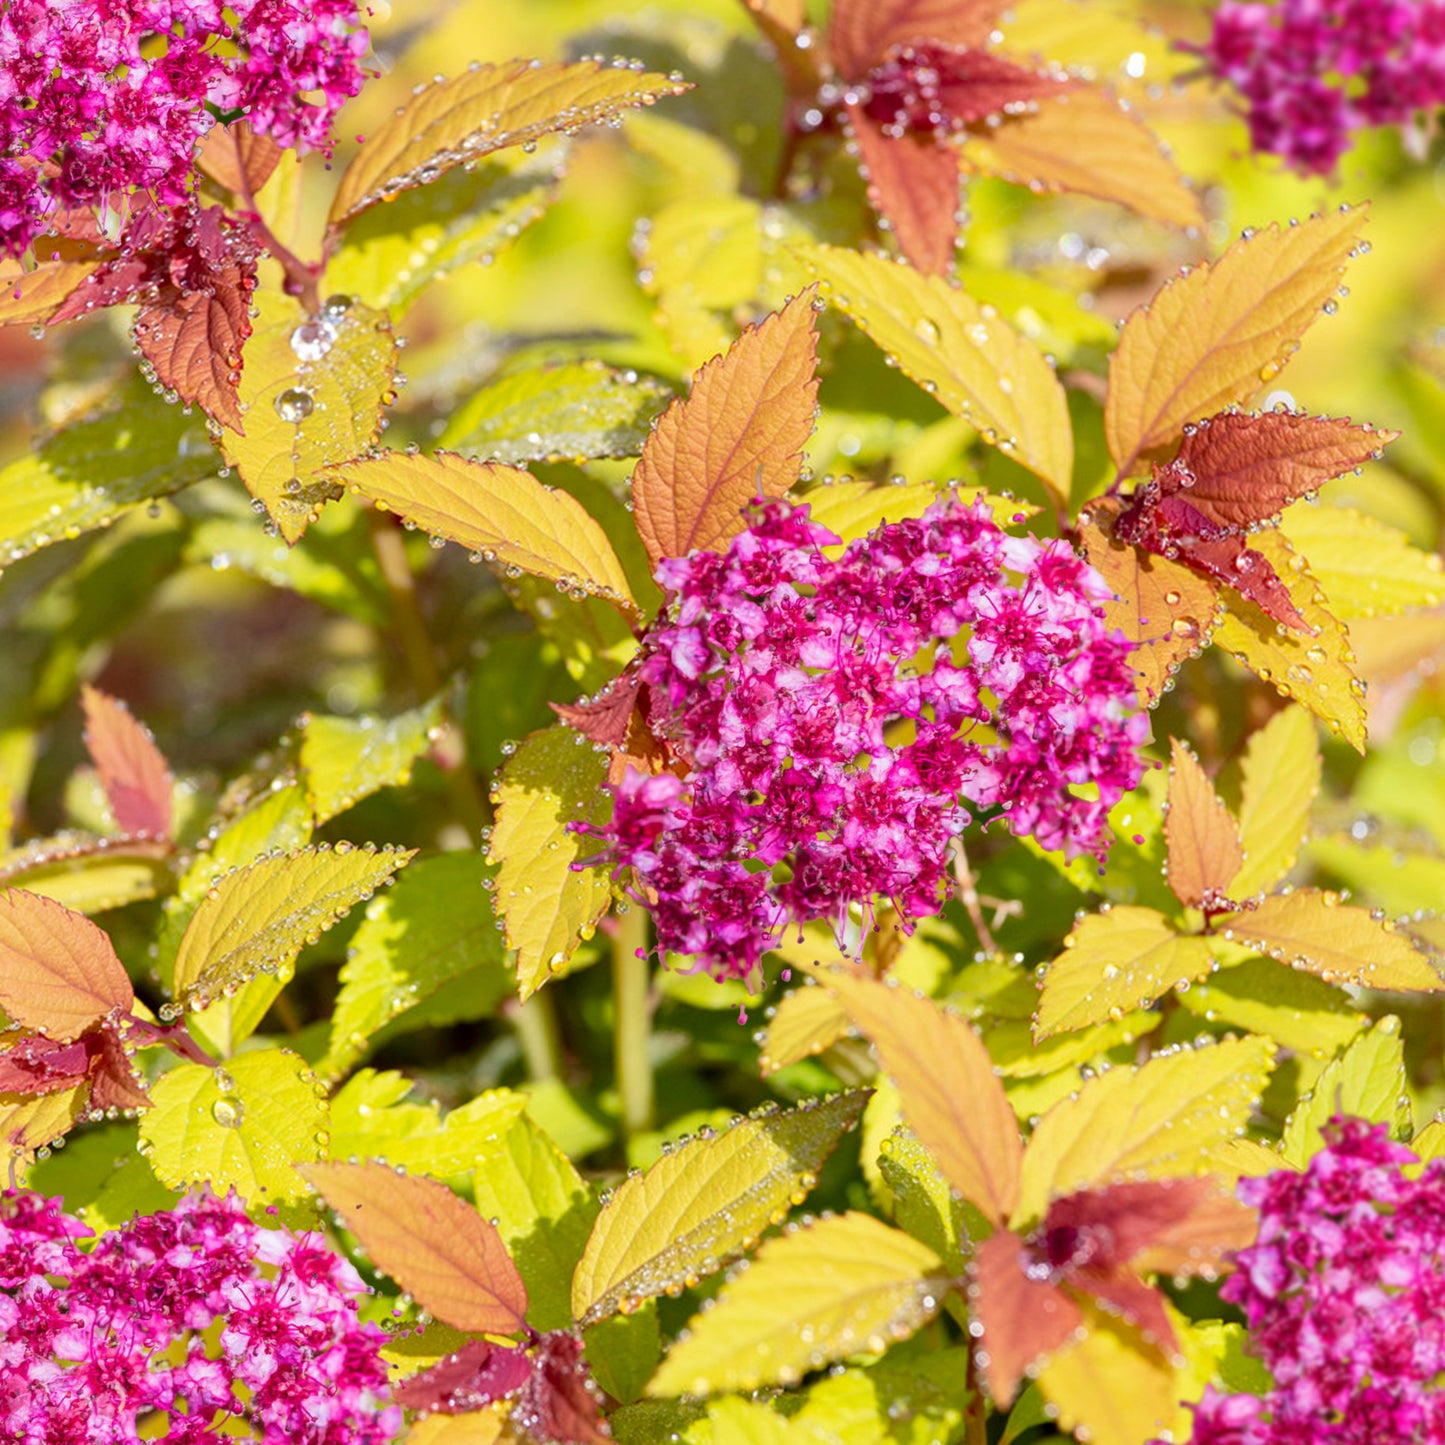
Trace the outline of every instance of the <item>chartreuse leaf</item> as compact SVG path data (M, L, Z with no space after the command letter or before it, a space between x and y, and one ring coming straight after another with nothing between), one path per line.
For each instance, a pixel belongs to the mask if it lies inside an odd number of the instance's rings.
M1233 967L1225 967L1177 997L1180 1003L1204 1019L1265 1035L1297 1053L1332 1055L1347 1045L1365 1026L1368 1020L1355 1009L1347 995L1310 974L1284 967L1270 959L1256 958Z
M1037 1039L1121 1017L1129 1011L1148 1007L1163 994L1204 977L1215 965L1204 939L1183 934L1156 910L1122 905L1106 906L1107 910L1088 916L1064 939L1064 951L1049 964L1042 985L1034 1030Z
M407 1445L493 1445L505 1436L508 1441L515 1439L508 1428L506 1418L510 1401L497 1406L455 1414L432 1414L416 1419L406 1431Z
M597 868L574 871L571 864L596 852L596 844L569 829L574 822L600 823L608 803L602 791L607 762L580 733L558 725L532 734L520 744L492 786L497 818L491 834L491 859L498 867L493 901L504 922L507 946L517 951L517 978L523 1000L564 966L610 904L611 890L606 874Z
M1011 328L992 307L980 304L941 277L926 275L881 257L828 246L812 246L799 252L806 266L826 284L831 303L849 315L899 367L938 399L945 408L976 426L984 439L1042 478L1056 498L1068 497L1073 466L1073 435L1063 388L1039 350Z
M304 1197L308 1187L294 1166L322 1158L327 1144L327 1107L323 1090L304 1059L282 1048L247 1052L229 1061L223 1070L183 1062L151 1086L153 1106L140 1120L141 1147L158 1179L169 1188L184 1189L204 1183L220 1194L233 1187L247 1203L286 1202Z
M151 841L116 844L114 840L72 830L47 838L33 839L0 857L0 889L20 887L84 914L95 914L156 895L165 884L167 845Z
M193 914L178 947L172 975L172 994L183 1009L205 1009L218 996L241 987L259 974L282 975L304 945L329 928L356 903L366 898L414 855L409 849L321 845L265 857L224 877L210 889Z
M766 1404L737 1397L727 1397L709 1403L705 1418L692 1425L681 1437L688 1445L806 1445L812 1445L817 1436Z
M1364 751L1366 715L1363 684L1356 674L1347 632L1328 607L1302 559L1278 529L1262 531L1250 537L1251 549L1265 556L1287 588L1293 603L1310 630L1281 629L1259 606L1234 593L1228 594L1229 608L1215 629L1214 640L1284 696L1295 699L1359 751Z
M1422 1163L1445 1156L1445 1119L1438 1115L1414 1135L1409 1142L1410 1149Z
M336 227L362 209L433 181L446 172L506 147L524 146L554 132L568 132L688 89L682 81L634 70L625 61L610 65L594 60L546 65L530 60L488 65L472 64L462 75L418 88L406 104L377 128L344 174L330 210L329 222Z
M58 1138L63 1138L75 1124L88 1100L88 1088L83 1083L70 1088L34 1097L0 1096L0 1145L8 1146L6 1152L18 1179L33 1160L38 1150Z
M637 612L625 571L603 529L571 495L545 486L525 470L494 463L474 462L448 452L431 455L387 452L340 467L337 473L354 492L431 534L456 541L502 568L523 572L556 584L559 590L602 598L629 615Z
M162 1186L137 1148L137 1131L135 1123L117 1123L81 1132L68 1140L65 1148L36 1163L28 1177L26 1186L44 1195L64 1197L67 1211L79 1215L96 1233L105 1233L130 1221L134 1215L160 1213L176 1203L177 1193Z
M571 1302L574 1319L586 1325L714 1272L747 1250L767 1226L781 1222L814 1185L820 1167L862 1112L867 1093L855 1092L790 1110L745 1119L719 1135L706 1130L662 1157L644 1173L626 1177L603 1206L572 1279Z
M379 438L383 408L394 395L393 384L399 354L388 315L340 295L327 301L320 316L310 318L293 299L263 288L253 300L261 310L247 344L238 395L244 414L245 436L228 430L222 436L222 451L288 543L296 543L325 503L340 495L332 467L367 450Z
M851 1212L792 1229L764 1243L753 1260L735 1272L707 1313L696 1316L671 1348L646 1390L650 1396L748 1391L764 1385L797 1383L804 1373L854 1353L882 1353L891 1342L908 1337L935 1313L947 1283L942 1263L929 1247L865 1214Z
M904 1231L933 1250L953 1274L961 1274L971 1233L977 1232L982 1219L951 1190L928 1151L908 1130L899 1127L880 1142L877 1166L890 1194L893 1220Z
M760 1069L765 1075L822 1052L846 1033L850 1022L847 1012L831 993L819 987L801 987L788 992L778 1004L768 1023L759 1061Z
M1187 744L1171 738L1171 757L1165 829L1167 844L1167 876L1174 894L1189 908L1207 905L1211 895L1218 895L1238 871L1243 859L1238 827Z
M524 1328L528 1294L495 1227L444 1185L434 1180L400 1175L383 1164L326 1162L306 1166L304 1176L336 1212L344 1227L354 1234L376 1266L387 1273L438 1319L463 1331L510 1334Z
M1302 707L1286 707L1250 737L1241 764L1240 839L1245 859L1225 891L1232 897L1242 900L1273 886L1293 867L1308 830L1310 811L1320 786L1322 762L1311 717Z
M521 153L497 157L469 169L454 171L434 183L394 199L391 204L354 219L327 264L324 282L327 292L355 295L369 306L403 311L429 284L461 266L480 260L485 265L542 215L555 197L561 169L561 155L555 151L545 156Z
M1288 509L1279 525L1297 551L1304 556L1337 613L1344 619L1392 615L1417 607L1434 607L1445 599L1445 580L1439 556L1413 546L1405 534L1358 510L1330 506L1296 507Z
M1057 1103L1036 1126L1023 1159L1021 1198L1013 1219L1024 1224L1041 1216L1050 1199L1127 1177L1156 1179L1191 1175L1208 1164L1212 1150L1235 1136L1254 1110L1273 1062L1275 1046L1270 1039L1256 1037L1181 1049L1154 1058L1139 1068L1114 1067L1087 1081L1074 1096Z
M1223 937L1255 948L1280 961L1312 973L1330 983L1344 983L1384 990L1436 992L1445 990L1445 979L1390 920L1373 916L1367 909L1344 905L1335 893L1310 889L1301 889L1264 899L1255 910L1230 915L1219 923Z
M617 1401L628 1403L638 1400L658 1365L662 1352L662 1342L656 1301L648 1301L629 1316L618 1313L584 1330L584 1348L587 1362L598 1385Z
M330 1043L318 1070L326 1077L338 1077L364 1055L378 1031L422 1004L450 981L467 976L482 1014L510 991L511 980L486 883L487 869L476 854L466 851L437 856L411 864L394 885L368 905L365 918L353 938L340 974L341 987L333 1008Z
M185 417L177 407L165 405L140 381L117 390L94 412L71 422L0 471L0 568L46 546L108 524L137 504L174 493L216 472L215 453L207 438L203 417Z
M320 825L381 788L409 783L413 761L425 751L442 722L442 702L440 696L420 706L387 719L368 716L349 718L305 713L300 721L301 735L300 758L316 823Z
M939 488L927 483L877 485L866 482L832 482L813 488L801 498L808 504L810 518L836 534L845 543L861 538L885 522L896 522L920 515L940 498Z
M1221 257L1167 283L1148 304L1129 315L1111 361L1104 422L1110 454L1121 471L1131 473L1139 456L1179 438L1185 424L1214 414L1247 397L1278 374L1302 336L1336 292L1347 263L1358 244L1365 212L1343 208L1282 229L1274 224L1235 243Z
M439 444L476 459L516 464L534 461L636 456L642 451L650 422L672 398L672 392L653 379L611 369L598 361L586 360L511 371L473 394L454 411Z
M1301 1169L1322 1146L1321 1127L1338 1113L1389 1124L1392 1137L1406 1138L1412 1130L1412 1115L1399 1019L1388 1014L1320 1072L1311 1091L1303 1097L1284 1125L1279 1154L1287 1163Z

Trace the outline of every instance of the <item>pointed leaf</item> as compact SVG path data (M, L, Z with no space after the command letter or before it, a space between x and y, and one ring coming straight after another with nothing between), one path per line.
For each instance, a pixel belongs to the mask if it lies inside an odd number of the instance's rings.
M1342 208L1292 227L1270 226L1235 243L1218 259L1167 283L1154 299L1127 319L1111 363L1105 422L1109 451L1123 474L1131 472L1140 453L1171 443L1187 423L1219 412L1232 403L1244 400L1280 370L1300 338L1335 293L1363 226L1364 211Z
M374 1264L394 1279L435 1317L466 1332L512 1334L525 1327L526 1291L494 1226L438 1181L400 1175L384 1164L325 1162L304 1167L303 1174L337 1214L344 1227L354 1234Z
M309 317L292 299L263 289L251 299L261 312L245 349L245 363L238 394L244 414L245 435L224 431L221 449L254 498L263 503L285 540L294 545L323 505L340 494L333 467L369 449L379 438L384 407L393 396L398 353L388 316L343 296L329 299L318 317Z
M244 429L237 388L243 347L251 333L250 304L255 281L254 268L233 263L212 272L204 289L187 289L141 305L131 328L136 344L162 385L176 393L182 400L200 407L207 415L237 433Z
M1368 1023L1344 990L1332 987L1311 974L1281 966L1269 958L1255 958L1236 965L1224 967L1179 996L1179 1002L1195 1014L1212 1022L1266 1036L1299 1054L1330 1056L1347 1046ZM1237 953L1234 945L1224 945Z
M140 1145L158 1179L168 1187L183 1190L204 1184L221 1195L232 1188L249 1204L297 1200L306 1194L306 1184L294 1166L319 1159L326 1139L327 1111L324 1094L304 1059L286 1050L274 1048L247 1052L228 1061L224 1071L186 1062L170 1070L152 1086L153 1107L140 1118Z
M0 1005L12 1021L65 1043L79 1037L85 1030L113 1012L127 1012L135 1005L132 985L107 935L87 918L47 898L15 888L0 891Z
M1107 911L1087 916L1066 938L1064 951L1049 964L1042 985L1034 1031L1036 1040L1120 1017L1133 1010L1145 1008L1177 986L1187 986L1207 975L1215 965L1205 940L1182 934L1164 917L1152 909L1117 904Z
M882 61L890 49L914 40L927 39L967 47L981 47L988 41L1004 6L996 0L835 0L828 35L828 49L834 65L846 80L862 80L867 71Z
M766 1241L746 1268L734 1273L709 1311L694 1318L646 1389L649 1396L749 1391L764 1385L795 1383L804 1372L856 1353L881 1353L891 1341L908 1337L934 1314L946 1286L938 1257L924 1245L868 1215L852 1212L820 1221Z
M920 516L940 499L939 489L930 483L916 483L876 485L870 482L836 481L830 485L814 488L804 495L811 519L834 533L845 543L859 539L886 522L896 522ZM1012 502L1007 504L1027 513L1026 504ZM961 489L964 500L971 500L966 489Z
M1017 1122L986 1049L971 1024L919 994L837 968L823 978L860 1030L874 1043L884 1070L899 1087L907 1124L934 1155L950 1184L995 1224L1007 1217L1017 1203L1022 1149Z
M525 1349L501 1347L484 1340L473 1340L447 1356L437 1364L410 1376L403 1382L392 1387L391 1399L407 1408L429 1414L457 1415L479 1410L516 1392L531 1376L532 1366Z
M268 136L257 134L247 120L237 120L225 125L214 125L204 137L196 158L198 167L225 188L244 197L259 192L286 152Z
M768 1024L759 1062L761 1072L766 1075L806 1058L820 1053L841 1038L849 1027L849 1016L837 999L825 989L814 987L792 989L779 1003Z
M1041 352L1004 322L993 307L980 304L939 276L926 276L908 266L831 246L808 246L799 253L806 266L825 283L831 304L850 316L895 363L950 411L977 427L984 439L1038 475L1060 500L1069 494L1073 463L1073 436L1063 389Z
M73 1128L87 1104L86 1090L78 1085L68 1091L12 1101L0 1100L0 1143L8 1147L6 1152L15 1163L17 1178L22 1177L24 1168L41 1148L47 1148L54 1139L64 1137Z
M879 1145L877 1151L877 1171L890 1197L886 1202L893 1221L906 1232L935 1251L951 1273L961 1274L971 1239L985 1232L976 1210L966 1204L950 1187L927 1150L906 1127L899 1125Z
M443 723L440 697L418 707L386 719L366 715L352 718L305 714L301 718L300 760L306 775L307 791L318 826L382 788L409 783L413 762L427 750Z
M31 270L22 272L16 263L7 261L0 266L0 326L42 324L87 281L101 263L97 260L61 260L43 263Z
M817 339L811 287L778 312L745 331L724 355L707 362L695 375L690 395L673 403L662 416L645 445L631 482L635 521L652 563L698 550L718 550L746 527L746 507L758 497L781 497L798 478L802 452L812 432L817 393Z
M223 878L209 891L192 916L179 945L173 971L172 992L178 1004L187 1009L204 1009L212 999L262 973L276 973L288 967L306 942L338 921L354 904L366 898L412 857L415 850L359 848L344 843L333 851L327 844L264 858Z
M596 842L569 829L573 822L599 823L609 803L602 789L608 763L581 734L561 725L530 734L503 766L492 789L497 818L492 831L490 859L498 868L493 903L504 922L507 946L517 951L518 984L524 1000L564 966L610 905L612 885L600 869L573 870L572 863L596 854Z
M572 1279L573 1317L584 1326L720 1268L746 1251L768 1225L781 1223L789 1209L816 1181L817 1173L844 1133L860 1116L867 1094L854 1092L785 1112L746 1119L720 1134L703 1133L664 1156L643 1174L626 1177L603 1207Z
M1328 982L1387 990L1435 992L1445 990L1445 980L1422 953L1387 919L1374 917L1367 909L1341 904L1338 894L1311 889L1302 889L1264 899L1255 911L1237 913L1219 921L1224 937L1254 947L1282 962L1314 974Z
M1141 215L1181 228L1197 227L1204 220L1200 202L1152 132L1107 91L1091 86L1081 86L1041 99L1029 114L1005 117L999 125L969 133L960 152L966 169L1042 190L1074 192L1123 205Z
M569 132L688 89L683 82L634 70L624 61L609 66L595 59L546 65L531 60L472 66L460 76L425 85L373 132L345 173L330 209L330 224L337 227L358 211L438 178L447 171L508 146L523 146L555 132Z
M1190 749L1178 739L1171 739L1171 756L1167 812L1165 828L1168 851L1168 883L1181 902L1190 907L1212 906L1236 874L1243 860L1239 829Z
M1249 739L1241 765L1242 774L1239 831L1244 858L1240 868L1225 890L1236 898L1247 898L1278 883L1295 863L1300 848L1307 835L1311 810L1321 782L1322 761L1316 740L1315 723L1303 708L1286 706Z
M1051 1198L1125 1179L1184 1177L1207 1169L1212 1151L1240 1130L1255 1108L1273 1061L1275 1048L1271 1040L1256 1037L1188 1048L1154 1058L1140 1068L1115 1067L1093 1077L1075 1094L1052 1107L1033 1132L1023 1163L1021 1200L1015 1218L1028 1221L1041 1216Z
M1411 545L1405 534L1360 511L1340 506L1292 507L1281 522L1281 529L1297 552L1306 558L1337 614L1345 620L1394 615L1415 607L1435 607L1445 600L1445 576L1439 556Z
M337 476L354 492L429 533L455 541L503 568L514 568L558 584L559 590L601 596L631 615L637 612L621 562L599 523L571 495L545 486L527 471L495 463L478 463L447 452L430 455L387 452L337 468Z
M85 740L118 827L126 834L166 838L171 832L173 780L168 765L148 730L132 716L125 704L87 685L82 688L82 704L86 720Z

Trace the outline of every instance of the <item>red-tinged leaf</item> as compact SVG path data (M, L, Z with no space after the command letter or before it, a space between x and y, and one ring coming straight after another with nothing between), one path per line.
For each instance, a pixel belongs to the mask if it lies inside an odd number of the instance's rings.
M37 1032L24 1036L0 1055L0 1093L36 1096L58 1091L84 1082L89 1074L94 1036L93 1031L72 1042L61 1043Z
M928 136L908 134L896 137L886 134L860 106L849 105L848 114L866 176L870 203L891 225L901 251L916 269L926 274L947 275L953 268L957 237L960 175L957 158L951 149Z
M1247 536L1234 536L1213 540L1202 540L1179 546L1179 557L1194 569L1232 589L1256 605L1278 624L1296 631L1309 632L1310 626L1297 608L1288 589L1266 556L1248 545Z
M1191 1211L1175 1223L1162 1225L1131 1261L1131 1268L1142 1274L1155 1273L1174 1276L1214 1272L1234 1254L1254 1243L1258 1224L1256 1213L1231 1195L1220 1191L1217 1181L1200 1179L1174 1182L1199 1189Z
M568 1331L555 1331L543 1335L534 1350L532 1374L519 1393L511 1420L533 1439L563 1445L612 1445L612 1437L605 1423L601 1402L582 1352L583 1348L581 1337Z
M631 481L635 520L651 561L683 556L694 550L717 550L746 527L745 510L754 499L782 497L798 478L802 451L812 433L817 392L817 339L812 302L817 289L810 286L779 312L745 331L724 355L707 362L696 375L690 397L670 404L648 439Z
M251 330L248 308L253 274L236 265L214 274L208 290L178 292L141 307L131 328L139 350L154 369L159 382L236 433L244 431L237 393L241 349Z
M0 266L0 326L42 324L48 322L62 304L83 287L99 265L98 259L80 261L61 260L44 263L28 271L22 271L17 263L7 262Z
M640 677L630 670L615 678L596 698L576 704L549 703L550 708L566 724L599 745L618 749L627 741L641 684Z
M1123 1272L1109 1273L1085 1266L1070 1274L1069 1282L1072 1287L1090 1296L1109 1313L1119 1316L1139 1330L1150 1343L1172 1351L1177 1345L1177 1339L1168 1317L1163 1296L1136 1276Z
M1011 1231L1001 1229L977 1247L970 1267L970 1298L975 1319L982 1331L976 1360L994 1401L1003 1406L1011 1400L1026 1369L1040 1358L1061 1348L1081 1325L1084 1316L1076 1303L1055 1284L1027 1272L1034 1262L1024 1240Z
M1168 881L1175 894L1185 906L1217 908L1225 899L1225 891L1244 861L1238 826L1189 748L1177 739L1172 739L1166 832Z
M247 120L237 120L228 125L215 125L203 140L197 156L198 167L224 187L244 199L255 195L274 171L286 151L267 136L256 134Z
M334 1162L299 1165L300 1172L326 1200L376 1264L441 1321L467 1332L513 1334L525 1327L526 1289L496 1228L443 1184L429 1179L399 1175L383 1163L371 1162L356 1164Z
M1187 429L1174 465L1187 476L1188 502L1212 522L1234 529L1275 519L1286 505L1375 457L1400 434L1352 424L1347 420L1285 412L1257 414L1224 412Z
M114 1011L127 1012L135 1004L132 985L106 934L83 915L49 899L17 888L0 892L0 1005L14 1022L66 1043Z
M773 46L776 60L784 76L790 95L811 101L824 79L820 63L819 47L815 45L801 47L796 43L798 34L807 21L805 0L742 0L759 30Z
M427 1413L458 1414L481 1409L493 1402L511 1396L524 1385L532 1374L532 1366L525 1349L499 1346L482 1339L468 1343L439 1363L412 1376L391 1388L392 1400L406 1408Z
M136 1077L129 1053L116 1029L103 1024L96 1032L90 1071L90 1107L94 1110L124 1109L135 1110L149 1107L152 1101L146 1088Z
M882 62L890 49L913 41L930 40L963 47L981 47L987 43L1004 5L997 0L836 0L832 11L827 45L834 65L846 80L861 80L870 69Z
M82 688L86 746L96 767L118 828L130 836L168 838L172 824L172 778L167 763L148 731L120 701L88 685Z

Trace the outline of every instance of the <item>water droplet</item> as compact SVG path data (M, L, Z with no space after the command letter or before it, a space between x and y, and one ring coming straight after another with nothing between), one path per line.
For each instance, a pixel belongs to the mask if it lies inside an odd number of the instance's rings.
M291 349L301 362L318 362L332 349L337 335L335 327L326 320L313 319L302 323L292 331L290 339Z
M241 1127L244 1117L244 1105L237 1099L218 1098L212 1106L211 1113L216 1124L223 1128L234 1129Z
M282 420L298 425L313 412L314 400L310 392L300 388L288 388L277 396L275 402L275 410Z

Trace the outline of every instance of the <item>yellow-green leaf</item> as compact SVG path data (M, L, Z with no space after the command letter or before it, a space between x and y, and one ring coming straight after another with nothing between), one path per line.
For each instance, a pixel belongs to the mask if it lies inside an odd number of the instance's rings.
M836 534L845 542L859 539L881 524L918 516L940 498L938 487L925 483L886 485L852 481L834 483L814 488L803 495L802 500L808 504L810 518Z
M822 988L803 987L792 990L780 1001L768 1024L759 1062L761 1072L769 1074L805 1058L818 1054L842 1037L849 1027L849 1016L834 996Z
M855 1353L882 1353L891 1342L908 1337L934 1314L946 1287L941 1261L927 1246L865 1214L851 1212L799 1228L767 1241L746 1268L734 1273L709 1311L693 1318L646 1389L649 1396L749 1391L768 1384L795 1385L804 1373Z
M66 833L49 838L35 839L0 857L0 888L19 886L83 914L95 914L155 896L166 884L165 845L140 843L112 849L111 840L78 833Z
M1279 526L1322 586L1334 611L1344 620L1394 615L1416 607L1433 607L1445 600L1445 577L1439 556L1413 546L1404 533L1356 509L1326 506L1293 506L1286 511Z
M1311 1091L1304 1096L1286 1121L1279 1149L1283 1161L1302 1169L1323 1144L1320 1128L1338 1113L1389 1124L1393 1138L1407 1137L1412 1129L1412 1116L1399 1019L1387 1015L1320 1072Z
M1317 975L1325 981L1386 990L1437 992L1445 990L1445 980L1408 938L1387 919L1374 917L1369 910L1343 904L1336 893L1311 889L1301 889L1264 899L1255 910L1227 916L1219 925L1224 938L1251 946L1277 960Z
M1107 911L1087 916L1066 938L1064 951L1049 964L1042 986L1034 1031L1036 1039L1120 1017L1134 1009L1147 1008L1165 992L1205 977L1214 963L1205 940L1182 934L1156 910L1118 904Z
M1322 762L1310 713L1300 707L1286 707L1250 737L1241 764L1242 781L1239 825L1244 861L1226 891L1236 899L1247 898L1275 885L1293 867L1308 831L1310 812L1321 781Z
M245 436L226 430L222 437L222 450L255 499L261 502L287 542L295 544L324 503L341 495L332 466L363 453L377 441L384 407L394 395L393 382L399 356L388 315L341 295L325 302L320 316L310 318L294 300L264 289L253 300L261 311L248 341L238 394L244 413Z
M502 569L515 569L556 583L559 591L600 596L632 615L637 611L622 564L600 524L570 494L547 487L525 470L496 463L475 462L448 452L431 455L388 452L338 468L337 475L356 493L427 532L457 542Z
M369 206L436 179L448 171L508 146L524 146L554 132L568 132L688 89L683 81L635 70L625 61L609 64L595 60L544 65L536 61L516 60L498 64L473 64L462 75L420 87L400 110L375 129L343 176L329 213L333 227Z
M827 285L830 302L856 322L891 359L949 410L977 427L983 438L1038 475L1060 501L1068 497L1073 465L1073 435L1063 388L1039 349L1013 330L991 306L982 305L943 278L921 274L904 264L831 246L812 246L799 250L805 265Z
M485 1409L454 1414L435 1414L420 1416L408 1428L405 1438L408 1445L494 1445L505 1437L509 1443L517 1438L507 1430L506 1415L510 1408L510 1401Z
M1330 1056L1347 1045L1368 1023L1343 990L1332 987L1311 974L1286 968L1269 959L1255 958L1234 966L1226 967L1179 995L1179 1003L1208 1021L1267 1036L1298 1053Z
M305 713L301 720L300 761L305 772L306 788L318 826L385 786L406 784L410 779L413 762L427 749L443 719L440 697L418 707L386 719L366 715L353 718Z
M333 848L323 845L265 858L221 879L198 906L180 942L173 970L173 995L186 1009L202 1009L224 992L239 987L259 974L285 971L308 941L329 928L355 904L368 896L413 856L413 850L341 844Z
M1151 301L1127 318L1111 363L1104 422L1109 451L1121 471L1131 473L1141 454L1170 443L1181 435L1184 424L1211 415L1245 399L1277 375L1307 329L1336 292L1347 263L1358 244L1365 212L1343 208L1290 227L1271 225L1236 242L1221 257L1167 283Z
M1051 1198L1129 1178L1185 1177L1208 1169L1212 1150L1235 1135L1255 1108L1273 1062L1275 1046L1271 1040L1256 1037L1188 1048L1155 1057L1141 1067L1115 1067L1092 1078L1075 1094L1052 1107L1033 1132L1023 1161L1021 1201L1014 1220L1028 1223L1041 1216Z
M14 1164L17 1182L37 1151L57 1138L63 1138L76 1123L88 1100L88 1090L85 1085L76 1085L71 1088L34 1097L0 1096L0 1144L7 1146L7 1155Z
M185 1189L204 1183L221 1195L231 1187L248 1203L296 1200L307 1192L307 1185L293 1166L322 1158L326 1143L327 1109L324 1092L303 1058L281 1048L247 1052L227 1062L224 1071L183 1062L151 1086L153 1106L140 1117L141 1146L158 1178L170 1188Z
M491 861L498 866L493 903L504 922L507 947L517 950L517 976L523 1000L565 965L610 905L611 887L606 873L599 869L573 870L572 864L597 852L597 842L569 830L572 822L600 823L609 803L602 789L608 764L581 733L557 725L529 735L503 767L492 789L497 814L491 841Z
M977 1212L970 1209L949 1186L928 1151L907 1129L899 1126L880 1142L877 1157L879 1174L889 1193L891 1218L911 1236L931 1248L955 1275L962 1274L969 1242L980 1224Z
M780 1223L816 1182L818 1170L862 1110L867 1094L858 1091L786 1111L746 1119L718 1135L705 1131L661 1158L647 1172L624 1179L601 1210L572 1280L573 1318L586 1325L718 1270L746 1251L769 1225Z

